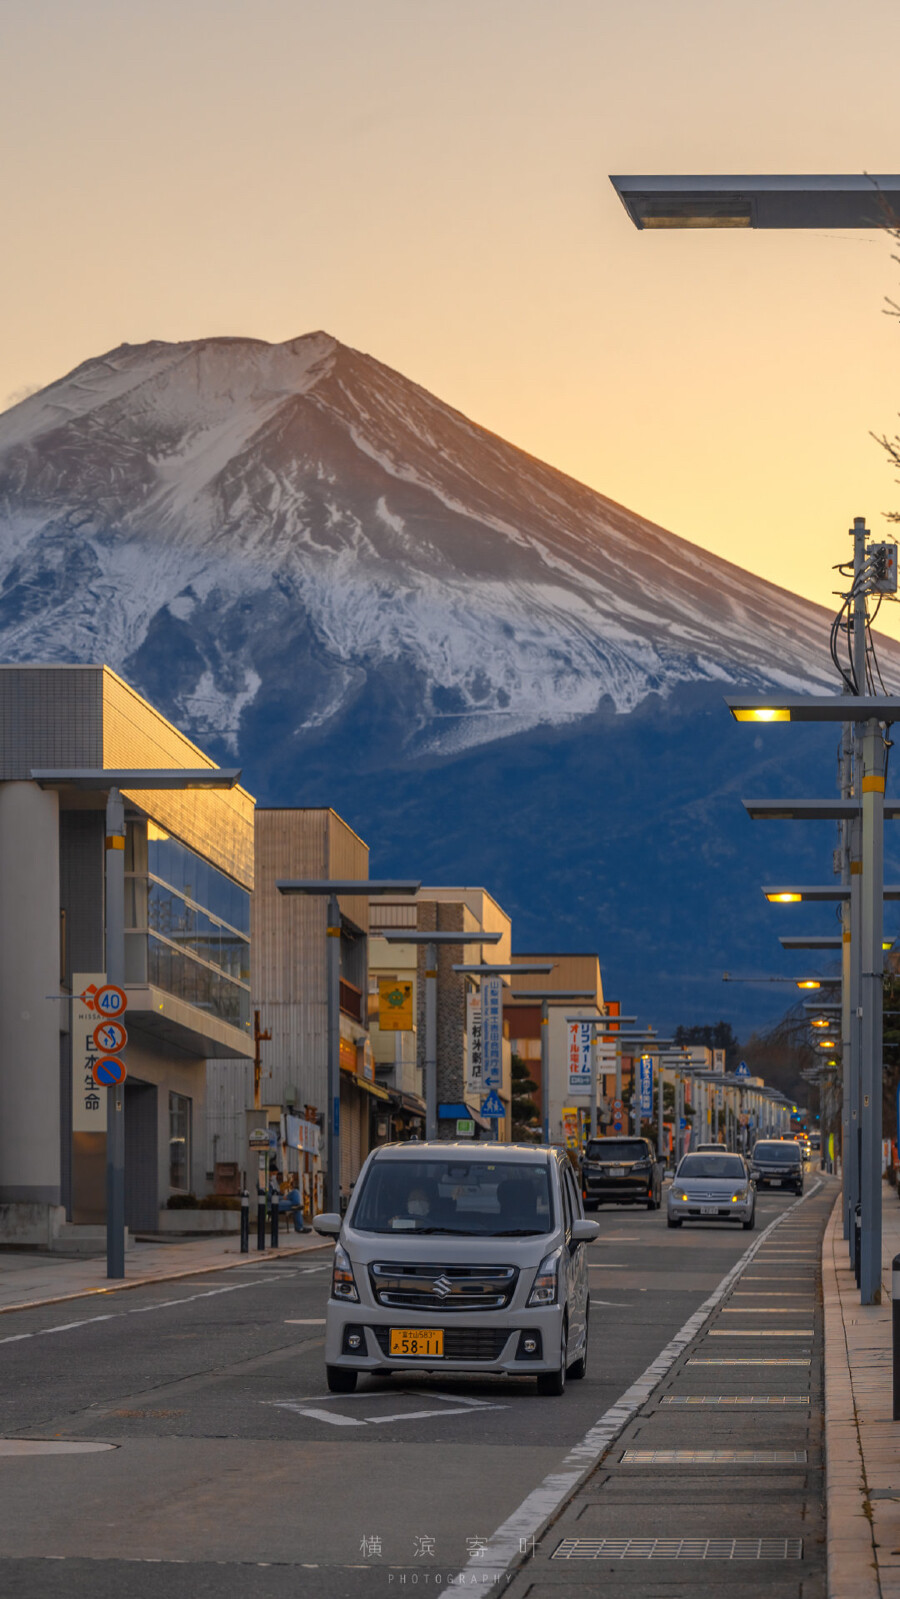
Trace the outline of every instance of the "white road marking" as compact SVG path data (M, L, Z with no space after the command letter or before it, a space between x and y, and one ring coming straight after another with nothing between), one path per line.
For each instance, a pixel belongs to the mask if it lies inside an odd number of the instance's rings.
M113 1319L116 1313L106 1314L48 1328L38 1330L35 1336L41 1336L73 1329L94 1323Z
M432 1390L410 1390L389 1388L379 1392L366 1391L345 1395L313 1396L311 1403L301 1400L274 1402L274 1408L284 1408L299 1414L336 1425L374 1425L452 1415L475 1414L482 1411L510 1408L505 1404ZM346 1417L320 1408L325 1403L343 1403L348 1400L388 1398L422 1397L444 1401L444 1408L364 1417L360 1419Z
M128 1314L140 1314L190 1303L194 1301L241 1290L252 1286L269 1285L279 1280L272 1278L265 1278L226 1286L189 1295L181 1298L157 1302L144 1306L134 1307L126 1311L112 1312L46 1328L35 1331L9 1336L0 1340L0 1345L75 1329L94 1323L120 1318Z
M105 1452L120 1446L103 1442L14 1439L0 1439L0 1457L32 1457L38 1455L66 1455Z
M310 1318L308 1319L285 1319L285 1325L317 1326L321 1325L325 1325L326 1318Z
M476 1586L482 1595L505 1576L513 1562L518 1562L524 1539L528 1547L537 1538L658 1386L663 1377L699 1333L757 1251L782 1220L819 1191L823 1184L819 1180L808 1192L780 1213L748 1248L707 1299L642 1374L598 1420L578 1444L569 1451L556 1470L548 1474L486 1542L479 1559L474 1559L446 1585Z
M591 1297L590 1302L591 1305L603 1306L611 1308L628 1308L624 1303L616 1302L610 1302Z

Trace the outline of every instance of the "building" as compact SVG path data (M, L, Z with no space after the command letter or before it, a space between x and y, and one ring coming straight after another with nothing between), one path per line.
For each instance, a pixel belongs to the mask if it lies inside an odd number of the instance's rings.
M211 769L216 765L110 669L102 666L0 666L0 1128L0 1238L46 1246L76 1247L89 1237L77 1230L105 1222L106 1092L92 1083L94 1014L77 996L104 980L107 770ZM205 1102L206 1060L214 1057L248 1058L250 1051L250 906L253 883L253 798L242 789L127 789L125 785L125 984L128 998L125 1090L126 1224L133 1230L156 1231L168 1199L203 1192L206 1178ZM54 774L36 782L33 771Z
M326 808L257 807L252 924L252 1008L259 1012L261 1032L272 1035L260 1044L260 1084L256 1102L269 1126L276 1129L280 1163L304 1176L308 1209L321 1206L325 1159L323 1128L328 1096L327 968L327 897L283 896L275 887L277 879L367 879L369 874L369 848L334 810ZM340 945L341 1189L347 1194L378 1131L388 1100L388 1091L377 1082L367 1026L369 899L340 897ZM243 1062L210 1063L210 1160L234 1162L247 1174L256 1166L247 1145L247 1113L254 1105L253 1074ZM288 1140L289 1120L316 1124L315 1148L299 1149Z
M551 972L545 975L513 975L506 1005L511 1050L526 1063L530 1077L537 1085L534 1097L539 1110L542 1102L542 1064L541 1059L542 1001L517 998L520 993L552 991L583 993L591 997L578 1001L554 1001L551 996L548 1011L549 1104L550 1142L575 1142L589 1114L590 1092L584 1071L573 1071L574 1061L570 1060L572 1033L567 1017L598 1017L604 1006L601 971L598 954L517 953L511 962L553 962ZM601 1080L598 1086L601 1094L612 1085Z
M377 899L370 906L369 967L369 995L368 1016L376 1079L389 1095L388 1107L376 1123L376 1142L425 1137L424 1069L417 1056L418 1024L418 948L414 942L388 943L383 934L418 930L418 905L413 898L399 900Z

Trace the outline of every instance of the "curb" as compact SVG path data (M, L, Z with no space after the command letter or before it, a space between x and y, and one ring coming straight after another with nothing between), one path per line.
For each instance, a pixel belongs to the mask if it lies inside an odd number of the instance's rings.
M867 1490L835 1257L836 1234L841 1218L840 1193L822 1239L822 1273L824 1313L825 1426L827 1582L828 1599L882 1599L872 1525L865 1512Z
M256 1264L262 1265L268 1261L299 1256L333 1246L330 1241L297 1248L279 1249L276 1255L269 1251L255 1252L262 1255L262 1261L256 1261L250 1253L237 1260L150 1275L108 1285L79 1290L66 1294L49 1296L8 1305L0 1306L0 1315L54 1305L97 1296L104 1296L153 1284L214 1273Z

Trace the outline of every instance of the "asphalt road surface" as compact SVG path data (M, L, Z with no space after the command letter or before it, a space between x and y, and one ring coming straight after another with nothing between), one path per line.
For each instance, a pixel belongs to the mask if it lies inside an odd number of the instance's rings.
M324 1380L323 1329L331 1247L296 1260L253 1257L241 1269L0 1316L0 1483L0 1590L27 1599L268 1599L301 1593L353 1599L460 1589L542 1599L612 1592L633 1595L824 1595L821 1459L821 1343L818 1274L821 1235L836 1189L811 1172L805 1197L761 1195L756 1233L710 1224L667 1230L664 1212L606 1208L598 1213L602 1237L591 1247L592 1329L588 1376L557 1398L539 1398L531 1380L442 1376L363 1378L353 1396L329 1396ZM705 1458L715 1448L738 1451L737 1461Z

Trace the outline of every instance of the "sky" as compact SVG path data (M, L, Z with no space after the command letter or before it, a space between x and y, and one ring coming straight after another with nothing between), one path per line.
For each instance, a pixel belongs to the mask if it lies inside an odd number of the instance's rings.
M900 431L900 323L885 314L885 297L900 298L900 270L882 233L637 232L608 184L609 173L898 172L896 68L900 19L890 0L526 0L2 0L0 7L0 216L0 407L117 344L238 334L279 341L319 328L395 367L493 431L670 530L808 597L829 604L854 515L887 534L884 512L900 506L900 487L871 434ZM882 609L885 630L900 638L900 605Z

